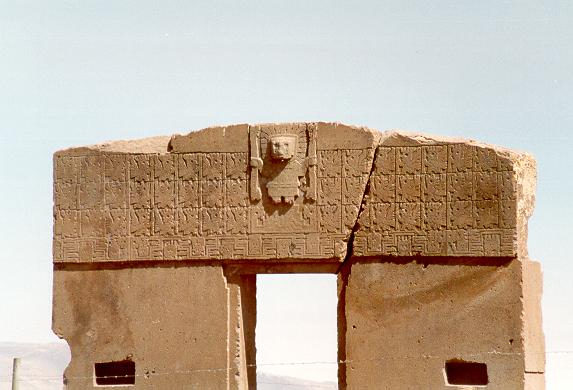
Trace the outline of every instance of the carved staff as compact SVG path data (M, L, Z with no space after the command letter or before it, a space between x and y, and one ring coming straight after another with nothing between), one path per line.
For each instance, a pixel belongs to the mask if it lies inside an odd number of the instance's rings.
M259 201L262 197L262 195L259 184L259 173L263 165L263 161L260 157L259 135L260 131L258 126L254 128L252 127L249 128L250 146L250 164L251 168L250 179L250 196L251 200L255 201Z
M317 135L316 124L309 124L308 129L309 139L308 152L307 163L309 171L309 183L308 190L306 196L311 200L315 201L317 197L316 183L317 179L316 177L317 175L316 168L317 170L317 150L316 139Z

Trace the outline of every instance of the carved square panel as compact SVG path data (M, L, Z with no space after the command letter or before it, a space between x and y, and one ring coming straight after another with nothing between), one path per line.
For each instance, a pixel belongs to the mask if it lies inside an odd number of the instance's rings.
M469 244L469 235L467 230L447 230L447 255L455 255L453 256L467 255L470 253Z
M182 236L199 236L200 232L200 209L196 208L182 208L177 210L177 218L178 234Z
M446 188L446 174L427 174L422 177L422 197L423 201L428 202L445 202L447 193Z
M199 181L183 180L177 182L178 186L177 197L178 195L178 206L187 208L190 207L199 207Z
M150 181L152 178L152 161L149 155L133 155L129 157L129 170L130 174L129 176L131 180L140 181Z
M128 168L127 155L105 155L105 181L115 181L126 182L128 178L127 176Z
M508 158L498 156L497 159L498 164L497 169L499 171L512 171L513 169L513 162Z
M240 235L248 233L249 218L248 217L248 209L245 207L230 207L226 209L226 214L227 226L226 233L233 235Z
M368 149L363 149L359 150L347 150L343 151L342 156L343 159L342 164L342 177L361 177L366 176L370 174L371 167L370 163L371 159L372 150Z
M151 208L151 204L152 183L143 181L135 181L131 180L129 184L130 185L129 196L130 206L134 208Z
M474 173L474 199L481 200L496 200L499 198L498 189L499 191L498 180L498 174L495 172L480 172L478 173Z
M498 167L497 155L496 151L492 149L486 148L475 147L474 166L474 171L485 172L493 172L497 171Z
M175 178L175 160L176 156L169 154L165 155L160 155L154 156L154 176L155 180L162 181L173 181Z
M318 179L318 204L323 205L337 205L341 203L342 190L340 177L323 177Z
M127 184L125 181L121 182L117 181L111 181L104 184L105 191L104 196L104 201L106 206L113 209L118 208L127 208Z
M151 209L132 209L129 211L130 225L130 235L135 236L150 236L152 231L151 213Z
M394 202L396 199L396 185L397 175L379 175L375 176L370 176L370 183L369 200L376 203L379 202Z
M201 207L223 207L223 180L210 180L206 181L201 181Z
M501 235L497 233L483 233L482 236L483 247L483 251L485 256L499 256L501 251Z
M514 172L510 171L507 171L498 173L499 193L501 199L516 199L516 190L514 184L516 181Z
M435 174L442 174L447 172L448 160L447 145L440 145L438 146L424 146L422 149L423 153L422 169L424 173Z
M454 201L467 200L473 200L473 176L471 172L467 172L465 173L452 173L447 175L447 182L448 200Z
M417 231L421 230L421 203L396 203L396 223L398 231Z
M378 147L374 163L374 169L373 173L376 175L390 175L396 173L396 148L392 147Z
M154 231L154 235L159 236L171 236L175 235L176 229L175 209L171 208L155 208L153 215L154 218L153 223Z
M448 203L448 229L466 229L473 228L474 224L474 220L473 207L472 201L453 201Z
M318 177L341 177L342 167L342 158L341 151L336 151L329 150L325 151L318 151Z
M79 158L74 157L62 156L56 156L55 159L55 180L60 182L77 183L79 180Z
M80 183L79 193L80 205L80 209L97 209L102 207L104 203L104 190L103 181L86 181Z
M130 246L131 258L137 260L149 260L151 257L151 250L149 240L147 237L135 237L131 239Z
M126 237L115 237L110 239L107 247L107 260L115 260L117 261L122 260L129 260L129 239Z
M80 236L80 224L79 211L73 210L60 210L55 213L54 228L54 232L55 236L62 238L76 238Z
M352 205L344 205L343 208L343 226L349 231L353 229L357 219L359 211L359 206L354 204ZM345 233L347 232L342 232Z
M432 230L427 232L426 254L431 255L447 255L447 232L444 230Z
M111 209L105 213L105 236L128 236L128 213L127 209Z
M360 204L362 200L364 192L365 186L366 177L347 177L342 179L342 204Z
M156 180L154 183L154 206L161 208L171 208L175 207L175 187L176 183L174 181L162 180Z
M476 228L481 229L494 229L499 227L499 202L494 200L484 200L482 201L476 201L474 206Z
M105 213L103 210L85 210L80 213L81 222L81 235L83 238L94 237L103 237L105 233L106 224Z
M196 153L190 154L179 154L176 156L178 165L178 175L179 179L184 180L199 180L200 176L200 154Z
M397 202L417 202L421 201L421 175L397 175L397 192L396 190L397 198Z
M397 148L396 163L397 174L422 174L422 147L399 147Z
M224 176L225 156L223 153L203 153L202 156L202 178L208 180L219 179L223 179Z
M334 205L332 206L319 206L319 228L320 232L330 233L334 233L340 231L341 225L341 207Z
M247 171L249 167L247 160L247 153L230 153L226 155L226 179L246 179L247 175Z
M104 175L104 157L99 155L92 155L88 156L84 156L80 158L80 181L103 181Z
M500 200L500 227L502 228L511 229L517 227L516 208L516 200Z
M370 224L372 231L391 231L396 229L396 204L392 203L377 203L368 205L368 215Z
M67 182L57 182L54 184L55 202L55 206L59 209L78 209L78 197L79 191L78 184Z
M202 208L202 232L204 236L214 236L223 235L225 232L225 209L219 208Z
M225 206L233 207L236 206L249 206L249 197L247 187L247 181L243 179L233 179L224 181L226 194Z
M474 148L471 146L463 144L453 144L448 146L448 172L463 172L472 171L473 167L473 160Z
M422 204L422 219L425 230L442 230L446 229L447 225L447 207L445 202L427 202Z

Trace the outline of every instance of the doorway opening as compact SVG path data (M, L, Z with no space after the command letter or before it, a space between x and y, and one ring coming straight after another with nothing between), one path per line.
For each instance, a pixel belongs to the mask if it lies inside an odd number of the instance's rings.
M326 390L337 389L337 277L333 274L257 274L257 316L256 333L257 389L262 390L280 389L289 385L308 385L310 389L315 387Z

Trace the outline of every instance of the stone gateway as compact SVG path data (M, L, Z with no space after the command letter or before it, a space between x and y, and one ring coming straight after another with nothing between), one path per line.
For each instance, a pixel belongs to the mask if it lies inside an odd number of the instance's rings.
M140 389L256 389L256 275L263 273L332 273L338 275L338 389L459 389L479 387L492 390L543 389L545 364L540 302L542 281L540 265L527 258L527 221L533 210L536 178L535 162L531 155L469 141L320 122L213 127L184 135L115 142L60 151L54 154L53 331L68 342L73 357L63 376L67 389L94 389L120 385Z

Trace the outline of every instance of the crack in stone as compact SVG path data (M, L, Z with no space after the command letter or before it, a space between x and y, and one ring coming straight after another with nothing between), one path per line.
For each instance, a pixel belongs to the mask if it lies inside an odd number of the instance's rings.
M378 143L374 149L374 154L372 160L370 171L368 175L366 183L360 204L360 207L353 226L349 235L347 246L346 255L343 261L340 265L337 270L337 275L341 271L344 266L348 263L350 259L353 255L353 249L355 234L359 228L359 223L360 217L363 211L365 206L365 202L366 198L370 191L370 180L373 174L376 164L376 160L380 144Z

